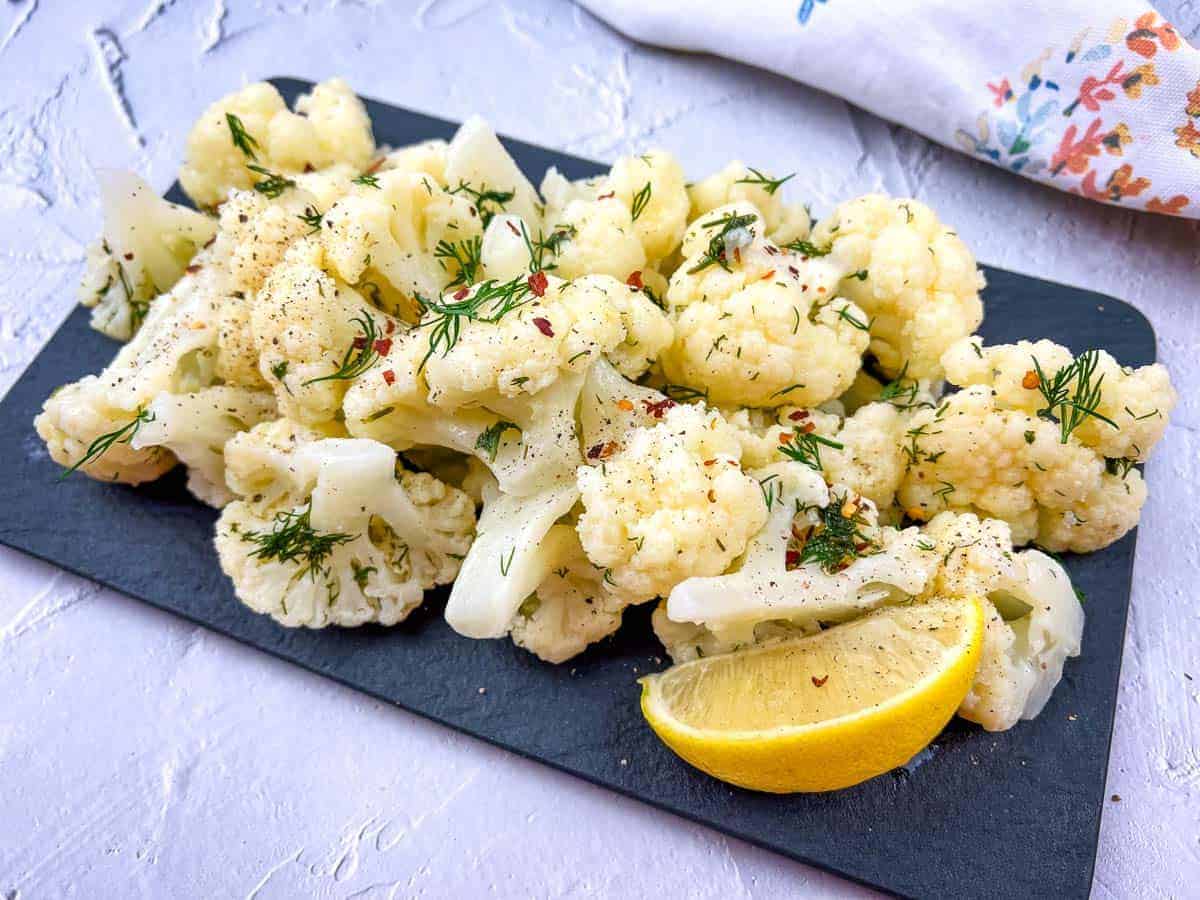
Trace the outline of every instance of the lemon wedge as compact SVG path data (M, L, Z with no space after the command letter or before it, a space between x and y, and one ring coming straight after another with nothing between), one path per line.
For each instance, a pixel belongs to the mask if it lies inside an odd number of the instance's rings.
M979 663L985 619L980 601L937 599L906 606L888 607L813 635L790 639L734 653L694 660L642 679L642 712L653 730L681 758L714 777L748 789L778 793L828 791L854 785L906 763L942 730L966 695Z

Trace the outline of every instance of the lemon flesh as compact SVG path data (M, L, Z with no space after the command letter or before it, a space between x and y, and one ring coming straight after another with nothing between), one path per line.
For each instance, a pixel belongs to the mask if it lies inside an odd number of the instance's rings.
M716 778L748 789L780 793L829 791L854 785L906 763L940 732L968 693L979 662L984 628L983 608L977 599L949 600L937 599L907 606L889 607L819 633L720 656L697 659L643 679L642 712L653 730L681 758Z

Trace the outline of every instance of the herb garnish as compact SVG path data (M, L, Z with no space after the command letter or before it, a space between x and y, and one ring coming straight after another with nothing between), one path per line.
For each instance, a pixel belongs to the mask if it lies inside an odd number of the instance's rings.
M732 233L747 228L757 220L757 216L752 213L737 215L731 213L702 224L703 229L721 228L711 239L708 246L695 266L687 270L687 274L694 274L715 264L720 266L727 271L731 271L727 258L727 240Z
M796 428L792 439L778 447L779 452L788 458L803 464L819 472L822 468L820 457L820 449L822 445L836 449L844 449L844 444L811 432L805 433Z
M257 159L255 150L259 145L255 138L246 130L240 118L235 114L227 112L225 116L230 132L233 145L247 157L253 160Z
M319 232L322 226L323 220L323 214L319 213L314 206L306 206L303 213L296 216L311 228L310 234Z
M380 356L377 326L372 316L366 311L350 320L358 325L361 335L355 338L347 349L337 370L327 375L303 381L303 386L330 380L351 380L363 374Z
M93 440L81 458L59 475L59 481L64 479L82 467L91 463L103 456L113 445L120 443L130 443L140 428L141 424L154 421L155 417L154 413L144 408L139 407L133 419L116 429L100 436Z
M480 433L475 444L475 449L481 450L488 454L489 460L494 461L503 435L507 430L513 430L520 434L521 428L513 422L502 420L490 426Z
M374 174L368 173L364 173L352 179L352 183L363 186L371 187L376 189L380 189L378 177Z
M451 271L446 261L450 262L456 271L453 280L448 283L447 289L472 284L476 279L481 262L482 237L476 237L456 243L440 240L434 249L433 256L444 270Z
M516 196L514 191L500 191L488 188L485 182L478 190L461 179L458 186L447 191L451 194L463 193L470 197L480 217L481 223L485 229L495 215L506 210L506 205Z
M816 509L820 522L809 529L800 552L800 564L817 563L827 574L842 570L852 561L875 552L876 546L870 537L861 530L867 523L860 503L851 501L847 495L838 496L831 494L828 506Z
M430 358L439 351L444 358L458 342L464 320L495 323L509 313L531 302L535 299L527 278L518 276L507 282L483 281L467 297L465 288L460 288L448 301L443 298L426 300L426 313L434 314L413 329L430 328L429 347L417 370L422 371Z
M275 514L272 531L248 531L242 533L242 540L259 545L248 556L265 561L276 560L282 563L298 561L304 564L306 574L315 582L318 575L325 575L324 563L336 546L352 541L357 536L344 533L321 533L314 530L310 524L311 500L302 511L282 511Z
M783 249L791 251L807 257L820 257L828 255L832 249L823 249L806 240L801 239L797 239L782 245Z
M790 174L781 179L772 179L765 175L757 169L752 167L747 167L747 170L753 174L733 182L736 184L744 184L759 185L770 195L774 195L779 188L788 181L795 177L795 173Z
M636 222L647 206L652 196L652 188L651 184L648 180L645 184L633 197L631 208L631 221Z
M1061 368L1051 377L1046 376L1035 356L1033 361L1036 378L1036 388L1042 395L1046 405L1037 412L1038 416L1060 424L1060 439L1062 444L1066 444L1071 433L1090 416L1119 429L1115 422L1098 412L1104 375L1094 378L1098 360L1098 350L1093 349L1084 352L1070 364Z
M248 169L263 176L263 180L254 183L252 188L270 199L276 199L287 189L295 186L295 181L256 164L247 164Z

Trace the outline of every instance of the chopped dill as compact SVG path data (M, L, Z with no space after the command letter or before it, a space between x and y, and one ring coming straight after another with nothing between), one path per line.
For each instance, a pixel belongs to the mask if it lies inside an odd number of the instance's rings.
M259 145L255 138L246 130L242 121L237 115L227 112L225 116L233 145L247 157L253 160L258 159L255 150Z
M380 354L377 346L378 332L375 321L369 313L364 312L350 321L356 323L361 334L355 338L345 352L338 369L327 375L303 381L303 386L326 381L341 380L351 380L360 376L378 359Z
M837 449L844 449L844 445L838 442L814 433L805 433L795 430L793 438L787 443L781 444L778 448L779 452L790 459L803 464L819 472L822 468L820 457L820 447L825 446Z
M1047 376L1037 359L1032 358L1037 381L1036 388L1042 395L1045 406L1036 413L1040 417L1060 424L1060 443L1066 444L1072 432L1090 416L1119 429L1118 425L1098 411L1102 396L1103 375L1095 377L1099 351L1092 349L1081 354L1071 363L1057 370L1053 376Z
M752 167L746 167L751 174L734 182L736 184L747 184L760 186L770 195L774 195L779 188L788 181L795 177L796 173L792 173L781 179L773 179L767 176L757 169Z
M501 420L483 430L479 435L475 444L475 448L488 454L489 460L494 461L503 435L506 431L511 430L521 433L521 428L512 422Z
M155 414L144 408L139 407L133 419L116 429L95 438L80 459L60 473L58 480L61 481L82 467L98 459L117 443L130 443L140 428L141 424L155 420Z
M635 223L644 211L650 200L652 195L652 188L651 184L648 180L643 187L634 195L631 207L631 220Z
M262 180L253 183L253 189L271 199L276 199L287 189L295 186L295 181L256 164L247 164L248 169L264 177Z
M713 265L719 265L727 271L731 271L727 258L727 242L730 236L737 231L747 229L759 218L753 212L741 215L728 214L702 224L703 229L720 228L710 240L708 247L694 266L687 270L687 274L694 274Z
M248 555L264 561L274 560L281 563L298 562L302 564L307 575L316 582L318 575L326 575L324 563L337 546L353 540L356 536L344 533L320 533L313 529L310 522L311 502L301 511L282 511L275 514L272 531L244 531L241 536L243 541L259 545Z

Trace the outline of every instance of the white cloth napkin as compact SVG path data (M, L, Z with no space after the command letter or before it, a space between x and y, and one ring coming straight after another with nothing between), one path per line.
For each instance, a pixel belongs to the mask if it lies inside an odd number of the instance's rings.
M1107 203L1200 219L1200 53L1144 2L1136 0L877 0L719 0L580 0L589 10L636 40L680 49L709 52L771 70L836 95L939 142L1057 188Z

